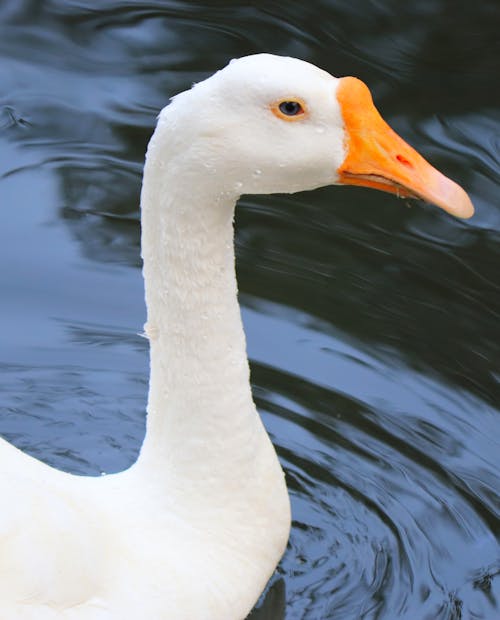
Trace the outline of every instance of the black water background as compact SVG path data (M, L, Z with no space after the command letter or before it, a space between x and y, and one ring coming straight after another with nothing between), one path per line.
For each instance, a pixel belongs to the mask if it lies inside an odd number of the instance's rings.
M242 199L237 216L237 265L256 400L286 469L295 512L290 547L256 618L426 619L499 619L499 337L500 285L498 276L500 211L498 207L500 70L500 4L490 1L472 3L431 0L409 3L393 1L239 2L0 1L0 433L30 453L64 470L89 474L119 470L133 462L142 438L147 377L147 347L140 335L144 315L139 253L138 197L143 154L158 111L172 95L224 65L232 57L260 51L299 56L338 75L355 74L369 83L379 109L399 133L470 192L478 212L471 222L459 222L430 207L408 206L389 195L349 188L331 188L307 194Z

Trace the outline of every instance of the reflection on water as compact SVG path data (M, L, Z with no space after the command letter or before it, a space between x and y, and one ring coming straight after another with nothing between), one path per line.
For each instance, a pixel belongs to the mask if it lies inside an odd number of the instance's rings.
M140 336L144 313L140 270L138 198L143 155L156 115L168 97L225 64L229 58L261 50L301 56L339 75L357 74L371 84L377 103L393 126L446 173L459 180L470 192L479 212L471 222L458 222L429 207L407 205L387 195L337 187L306 194L242 199L237 216L238 271L255 397L285 468L292 497L294 525L288 551L253 619L496 619L500 592L498 436L500 284L498 280L500 218L496 186L499 170L498 2L488 1L456 8L445 0L422 3L320 1L309 7L299 2L212 3L72 0L9 0L0 6L1 95L0 102L0 193L1 433L17 445L62 469L91 474L122 469L134 460L142 438L147 381L147 344Z

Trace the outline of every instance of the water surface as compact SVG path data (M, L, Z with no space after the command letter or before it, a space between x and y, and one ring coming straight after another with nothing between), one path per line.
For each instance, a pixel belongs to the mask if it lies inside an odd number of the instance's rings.
M388 195L352 188L332 188L291 196L243 197L237 212L237 265L255 398L285 468L293 504L294 524L288 549L253 619L494 620L500 618L499 490L500 315L498 178L499 174L499 8L497 2L466 3L435 0L417 3L322 0L315 2L199 2L63 0L5 0L0 4L0 397L0 433L21 448L60 469L90 475L122 470L135 460L143 435L147 377L147 342L139 336L145 315L140 267L138 199L143 156L157 114L171 96L224 65L232 57L262 51L299 56L337 75L357 74L371 86L378 107L397 131L470 192L478 213L470 222L460 222L429 206L411 206Z

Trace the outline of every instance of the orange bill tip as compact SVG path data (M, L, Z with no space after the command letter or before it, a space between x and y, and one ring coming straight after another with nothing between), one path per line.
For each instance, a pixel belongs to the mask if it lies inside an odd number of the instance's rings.
M421 199L433 203L456 217L469 218L474 214L474 208L468 195L459 185L442 174L432 166L416 151L394 132L381 116L375 107L368 87L359 79L352 77L340 78L337 97L341 107L346 133L346 156L338 171L340 183L370 187L395 194L402 197Z

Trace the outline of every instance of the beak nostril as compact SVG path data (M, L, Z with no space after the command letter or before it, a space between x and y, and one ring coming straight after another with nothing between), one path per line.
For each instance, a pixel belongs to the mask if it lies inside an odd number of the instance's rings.
M398 154L396 157L397 160L404 165L411 168L413 167L412 163L408 160L402 155Z

